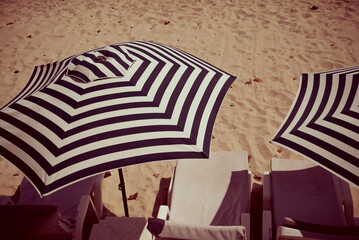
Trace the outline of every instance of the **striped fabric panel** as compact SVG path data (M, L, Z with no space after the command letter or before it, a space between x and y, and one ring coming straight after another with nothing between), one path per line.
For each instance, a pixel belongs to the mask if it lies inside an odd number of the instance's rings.
M359 186L359 75L359 67L352 67L343 69L311 74L303 74L301 78L301 84L295 100L290 111L272 141L306 156L337 175Z
M207 158L209 154L211 136L216 116L223 99L235 77L189 54L177 49L153 42L131 42L101 48L66 59L58 74L44 81L37 75L31 82L45 81L44 87L35 92L26 90L23 99L15 101L0 112L0 154L11 161L30 178L42 194L47 194L63 186L87 176L118 167L152 161L187 158ZM86 83L75 81L68 74L75 67L85 67L86 77L91 80ZM94 62L97 54L106 55L106 59L111 65L106 66L102 63ZM99 77L116 75L115 79L104 79L100 81L91 81L94 76ZM126 74L125 78L121 78L116 71Z
M30 78L30 79L27 84L24 88L14 99L4 106L1 108L5 108L13 103L18 101L29 95L30 95L42 89L51 83L54 79L55 78L60 77L64 74L63 69L67 66L68 62L67 58L64 60L60 61L49 64L38 66L35 67Z
M68 67L67 75L75 78L86 83L98 80L109 78L123 77L126 73L126 72L133 63L134 61L128 54L126 49L122 48L122 46L117 46L109 46L89 52L80 55L75 57L71 62Z

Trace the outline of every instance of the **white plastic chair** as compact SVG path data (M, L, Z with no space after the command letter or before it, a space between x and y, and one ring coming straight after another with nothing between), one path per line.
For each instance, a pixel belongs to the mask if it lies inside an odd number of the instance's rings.
M264 240L275 238L280 239L359 239L357 227L354 226L353 207L353 202L348 184L331 173L313 162L308 160L298 160L273 158L271 162L271 172L266 172L264 176L263 189L263 229L262 234Z
M250 204L251 174L248 169L248 154L244 151L239 151L235 152L212 152L209 160L179 160L172 176L168 197L168 206L161 206L158 214L157 219L149 219L148 224L148 229L155 235L163 238L186 239L250 239Z
M0 205L0 236L11 239L71 239L82 240L85 219L91 218L96 222L101 218L103 213L102 192L102 182L104 174L100 174L68 186L48 196L41 198L28 180L24 178L19 187L19 199L14 203L10 197L2 196L1 199L2 205Z

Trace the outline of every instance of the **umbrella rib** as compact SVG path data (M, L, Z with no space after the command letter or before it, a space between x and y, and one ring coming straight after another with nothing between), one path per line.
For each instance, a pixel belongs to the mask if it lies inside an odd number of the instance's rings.
M210 150L210 146L212 137L212 133L217 115L219 111L221 105L229 88L236 79L236 77L232 75L230 75L230 76L224 84L222 88L226 90L220 92L217 97L214 105L211 112L207 125L206 133L205 134L203 146L204 146L203 152L208 156L209 156Z
M181 61L187 68L183 74L180 78L178 82L174 92L172 92L171 97L165 111L167 115L168 115L170 119L174 110L174 107L185 84L185 83L193 71L195 69L189 65L182 61ZM178 63L174 61L174 57L170 58L167 56L156 50L157 49L150 48L151 50L162 57L166 59L173 64L171 68L166 75L159 88L160 91L157 91L157 94L155 95L154 102L158 103L158 106L161 101L163 96L164 96L165 90L169 84L171 80L180 67ZM156 61L160 62L165 63L151 53L145 52L141 49L137 47L131 46L131 47L136 49L151 56L152 58L156 59ZM136 52L130 51L129 52L138 56L139 58L140 56L135 53Z
M297 96L299 96L295 99L295 103L292 107L290 111L290 113L284 121L283 125L281 127L273 139L273 141L277 141L287 130L294 120L297 113L303 101L305 94L306 89L308 84L308 74L302 74L302 78L301 83Z

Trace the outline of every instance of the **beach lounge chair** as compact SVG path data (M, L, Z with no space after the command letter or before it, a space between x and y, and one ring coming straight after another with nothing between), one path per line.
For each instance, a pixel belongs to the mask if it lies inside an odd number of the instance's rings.
M266 172L264 176L263 189L263 232L262 230L263 240L275 239L359 239L358 227L354 226L353 207L353 202L348 183L345 182L313 162L308 160L298 160L273 158L271 162L271 172Z
M18 198L15 202L9 197L1 196L2 202L0 206L0 238L5 239L73 239L83 240L83 229L85 221L96 222L101 217L103 212L102 197L102 185L103 173L68 186L48 196L41 198L30 182L25 177L22 181L18 189Z
M210 160L179 160L172 176L168 197L168 205L161 205L157 218L148 218L148 230L154 235L161 238L182 239L214 239L219 240L223 239L227 240L234 239L249 239L250 234L250 202L251 174L248 170L248 156L246 151L238 151L236 152L212 152Z

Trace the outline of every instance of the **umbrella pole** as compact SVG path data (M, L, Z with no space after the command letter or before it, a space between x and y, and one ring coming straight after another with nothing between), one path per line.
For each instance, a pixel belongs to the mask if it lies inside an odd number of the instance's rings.
M127 217L129 217L129 215L127 201L125 186L125 184L123 174L122 168L119 168L118 170L120 182L118 188L118 189L122 191L122 195L124 207L125 215Z

